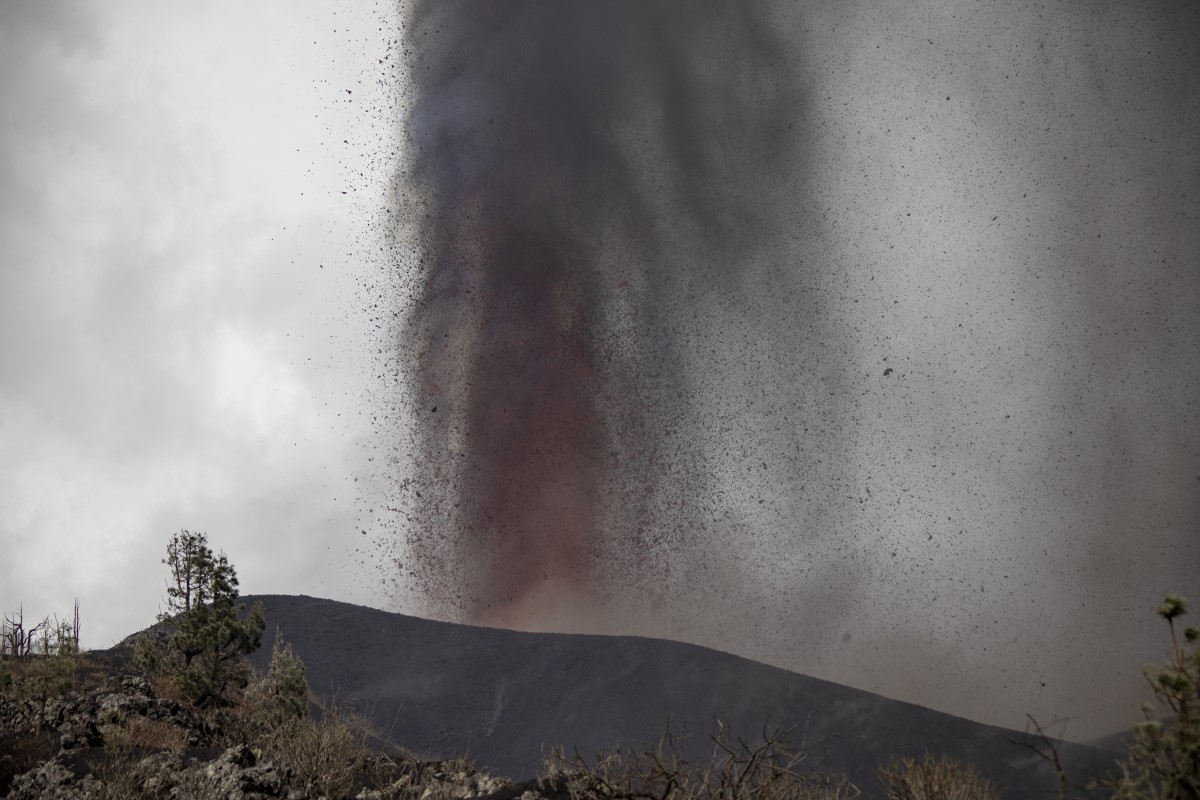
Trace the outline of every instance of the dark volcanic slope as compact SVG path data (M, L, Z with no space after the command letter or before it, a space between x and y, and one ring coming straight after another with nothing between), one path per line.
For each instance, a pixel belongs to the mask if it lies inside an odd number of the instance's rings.
M270 635L277 625L307 666L310 687L321 694L334 691L371 717L399 745L447 757L468 751L482 767L520 779L535 773L543 746L560 742L589 756L612 744L640 745L654 742L668 720L686 723L695 745L702 746L714 713L746 737L760 732L765 721L802 730L810 752L870 786L874 767L892 755L948 754L975 765L1015 797L1054 796L1052 776L1039 758L1018 743L1025 736L693 645L636 637L523 633L430 621L308 596L265 596L245 597L264 602ZM1074 778L1107 767L1113 755L1080 745L1062 746ZM255 656L261 666L269 659L268 646Z

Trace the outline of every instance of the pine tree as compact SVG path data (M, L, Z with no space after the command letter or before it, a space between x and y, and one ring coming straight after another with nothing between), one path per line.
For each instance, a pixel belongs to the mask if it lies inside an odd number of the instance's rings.
M236 571L223 552L215 556L208 545L206 534L183 530L172 537L164 562L172 572L167 588L169 612L159 616L174 627L167 658L181 688L199 706L228 705L232 690L246 686L249 671L242 658L260 647L265 621L262 605L256 603L243 621L244 605L238 604L238 582Z
M208 546L206 533L193 533L185 529L173 536L167 548L167 557L162 562L171 570L171 581L167 586L169 612L159 615L161 620L169 620L180 614L188 613L195 607L216 599L222 591L232 591L236 597L237 579L223 552L219 558L214 558L212 551Z

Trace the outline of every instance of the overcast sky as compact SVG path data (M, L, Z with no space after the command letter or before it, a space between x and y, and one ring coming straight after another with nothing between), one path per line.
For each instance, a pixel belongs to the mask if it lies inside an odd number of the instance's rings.
M356 505L351 476L361 450L367 332L361 297L363 235L371 183L357 175L388 139L378 86L388 43L374 7L340 2L70 2L17 0L0 5L0 470L0 601L10 614L22 602L28 617L68 613L79 596L86 645L105 646L152 621L162 596L163 550L173 530L206 530L214 547L227 550L246 591L303 593L366 600L365 590L345 571L353 565Z
M914 2L779 4L805 96L804 150L813 154L786 259L749 268L743 290L679 310L696 359L701 446L714 455L713 534L678 556L693 584L649 611L596 622L596 628L668 634L936 707L1020 727L1026 709L1112 730L1137 712L1140 663L1159 657L1163 640L1150 614L1166 590L1200 595L1196 525L1200 475L1197 172L1196 18L1150 2L988 4ZM163 596L163 548L177 529L203 530L237 567L244 592L309 594L408 611L403 590L382 589L377 561L405 555L367 545L386 532L361 520L380 492L366 485L382 450L368 421L387 388L375 375L379 224L398 140L388 102L398 87L387 56L397 23L389 4L313 1L6 0L0 4L0 607L36 618L81 604L85 645L102 648L151 623ZM829 410L824 380L856 400ZM762 462L787 481L764 481L746 467ZM546 626L566 625L547 600ZM725 541L750 543L733 558Z

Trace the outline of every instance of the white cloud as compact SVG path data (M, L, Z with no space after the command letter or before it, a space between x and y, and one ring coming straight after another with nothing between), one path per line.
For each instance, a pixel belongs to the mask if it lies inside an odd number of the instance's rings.
M354 501L346 451L357 432L363 322L357 317L347 255L360 247L364 224L341 190L361 151L347 151L341 140L385 122L361 114L336 88L357 79L382 43L362 35L373 16L339 14L335 3L311 3L300 16L293 4L216 2L173 5L127 0L87 15L71 5L19 2L0 13L0 61L7 67L0 78L0 176L8 190L0 203L0 429L0 602L35 615L69 610L74 595L83 600L86 643L101 646L151 621L161 587L159 558L172 529L207 529L214 546L247 555L241 571L244 590L311 591L343 563L324 549L353 529ZM346 596L351 587L325 586L323 595ZM353 27L353 47L337 38Z

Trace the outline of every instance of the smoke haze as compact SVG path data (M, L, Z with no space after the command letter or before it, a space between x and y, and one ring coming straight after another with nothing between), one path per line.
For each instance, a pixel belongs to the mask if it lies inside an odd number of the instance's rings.
M1200 432L1194 407L1200 368L1197 100L1197 10L1173 3L963 5L956 3L472 3L420 0L406 6L406 168L397 176L395 251L407 289L394 296L402 422L395 422L390 525L400 530L397 578L435 616L509 627L642 633L685 639L985 721L1021 728L1025 713L1074 718L1068 738L1100 733L1132 723L1141 694L1137 667L1163 652L1151 609L1167 590L1196 594Z

